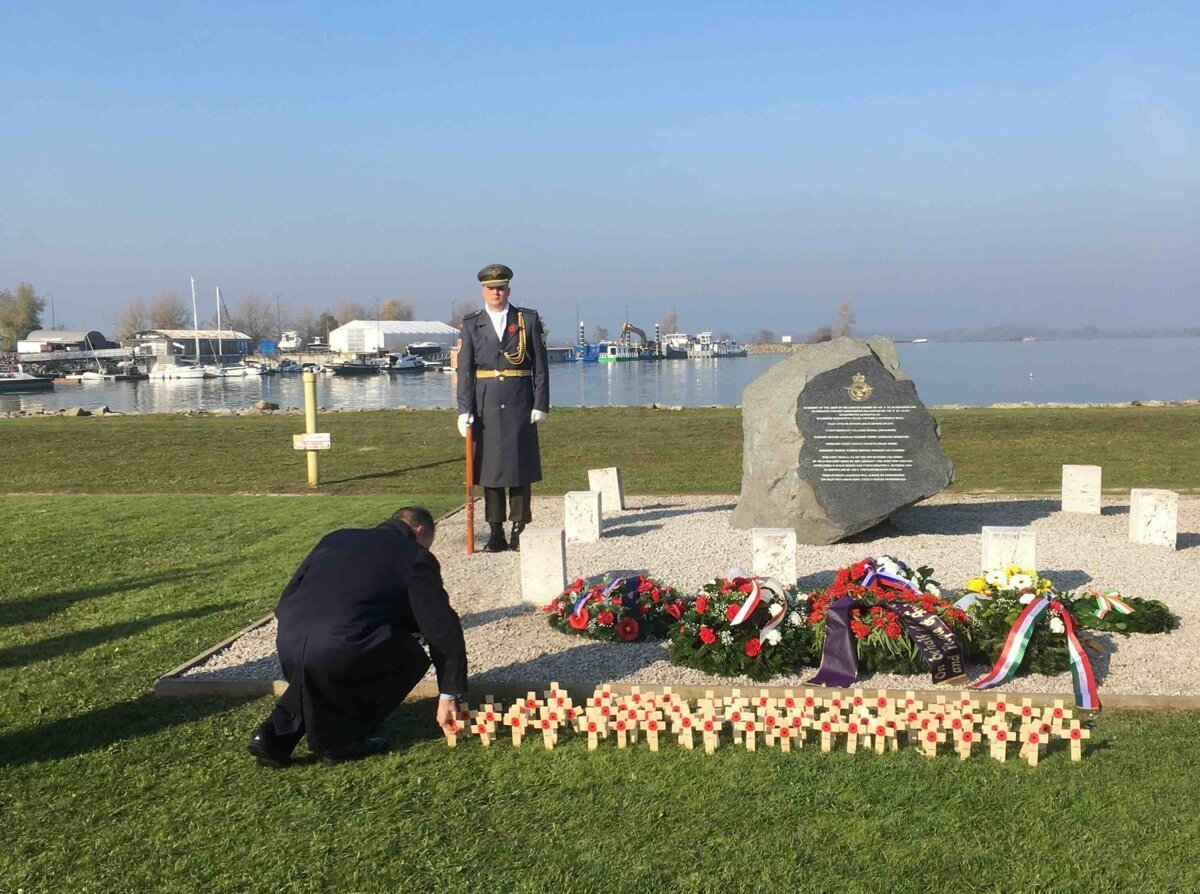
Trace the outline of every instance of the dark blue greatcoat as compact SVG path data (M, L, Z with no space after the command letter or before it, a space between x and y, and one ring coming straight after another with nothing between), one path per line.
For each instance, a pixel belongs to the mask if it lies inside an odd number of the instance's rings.
M476 421L475 482L485 487L510 487L527 485L541 480L542 474L537 426L529 421L532 409L549 412L549 379L543 328L536 310L510 305L503 339L498 339L490 317L482 310L464 317L458 361L457 401L459 413L474 414ZM476 370L503 370L526 369L532 371L531 377L477 378ZM510 363L503 353L516 354L520 337L519 319L523 320L526 337L526 356L519 365Z

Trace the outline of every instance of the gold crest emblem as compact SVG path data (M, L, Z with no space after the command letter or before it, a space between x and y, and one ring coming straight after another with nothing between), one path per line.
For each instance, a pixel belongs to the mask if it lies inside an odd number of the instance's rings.
M846 387L849 397L854 401L859 402L867 400L873 392L873 387L866 383L864 374L857 373L852 376L852 384Z

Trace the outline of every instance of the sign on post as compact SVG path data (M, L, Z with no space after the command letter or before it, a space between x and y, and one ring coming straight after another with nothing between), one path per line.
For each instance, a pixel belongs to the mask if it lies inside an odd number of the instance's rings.
M331 449L331 437L329 433L308 433L306 434L293 434L293 446L295 450L302 451L325 450Z

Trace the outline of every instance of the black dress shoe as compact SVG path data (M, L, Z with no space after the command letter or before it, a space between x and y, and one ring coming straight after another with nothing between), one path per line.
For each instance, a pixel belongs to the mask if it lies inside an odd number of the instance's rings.
M488 540L484 546L482 551L492 553L506 551L509 547L504 535L503 527L503 523L490 523L490 535Z
M526 526L524 523L514 522L512 526L511 533L509 539L509 549L515 551L519 551L519 546L520 536Z
M350 743L337 749L333 749L325 753L322 757L322 763L327 766L334 766L342 763L360 760L383 752L387 747L387 740L382 737L366 737Z
M294 745L276 734L274 726L268 721L259 725L255 730L247 746L248 752L255 757L259 764L277 769L282 769L290 766L292 762L291 753Z

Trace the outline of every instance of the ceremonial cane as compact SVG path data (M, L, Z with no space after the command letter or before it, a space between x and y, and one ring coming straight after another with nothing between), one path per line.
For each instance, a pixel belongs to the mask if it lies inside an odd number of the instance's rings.
M473 424L468 421L465 440L466 466L466 554L471 555L474 551L475 532L474 527L474 483L473 460L474 445L473 432Z

